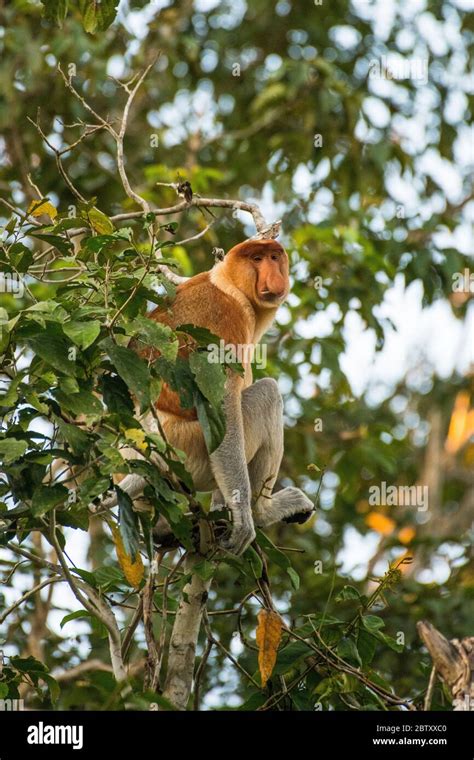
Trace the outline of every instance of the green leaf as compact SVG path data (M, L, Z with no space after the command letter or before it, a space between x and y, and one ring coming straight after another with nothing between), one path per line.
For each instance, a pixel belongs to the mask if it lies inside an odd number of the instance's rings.
M17 272L22 273L26 273L33 260L33 252L27 246L22 243L14 243L9 249L8 256L9 260Z
M183 332L189 335L196 340L198 344L205 347L211 344L219 344L220 338L206 328L186 323L187 324L182 324L176 327L176 331Z
M404 645L398 642L392 637L379 631L378 630L375 634L378 639L384 644L390 648L395 652L400 653L404 651Z
M50 486L44 485L39 486L34 492L32 502L32 514L37 517L42 516L47 512L53 508L65 504L69 495L68 490L60 484Z
M39 672L43 673L47 670L46 666L32 656L29 656L25 658L22 658L18 656L12 656L10 659L10 663L17 671L22 672Z
M274 675L281 675L289 671L299 663L303 657L307 657L311 655L312 651L308 645L300 641L296 641L288 645L278 652L277 661L276 665L273 671Z
M105 31L115 19L118 0L91 0L81 0L80 5L83 21L83 25L86 32L91 33L98 31Z
M48 364L56 370L71 376L75 376L75 362L70 359L69 346L65 340L51 331L46 331L43 333L27 339L32 350L36 354Z
M134 414L134 405L127 386L120 376L116 375L106 374L101 377L100 386L103 395L103 399L109 412L127 416Z
M287 573L289 576L294 589L298 590L300 586L300 578L297 572L296 572L291 566L287 568Z
M143 360L132 350L124 347L118 346L108 337L103 344L109 356L117 371L129 388L136 396L143 412L150 404L150 374L147 366Z
M127 332L134 331L132 333L141 342L157 350L167 360L171 362L175 362L178 352L179 342L170 327L146 317L139 316L130 323Z
M64 616L60 622L60 628L62 629L66 623L72 620L80 619L85 618L90 618L91 616L90 612L83 610L78 610Z
M63 438L71 447L73 452L77 454L83 454L90 446L90 441L86 432L75 425L64 422L60 417L53 415L53 418L57 425L60 433Z
M0 440L0 460L6 465L10 464L18 459L26 452L28 445L26 441L13 438L8 438Z
M99 334L101 327L100 322L95 320L96 321L84 322L66 322L63 326L64 333L77 345L83 350L87 348L95 341Z
M290 561L286 555L278 549L271 541L261 530L257 530L257 543L266 553L270 561L274 562L279 567L286 572L291 565Z
M55 23L59 26L61 26L67 14L68 6L68 0L41 0L44 7L44 14L46 19Z
M362 624L369 632L373 632L377 631L385 626L384 620L378 616L372 615L364 615L362 618Z
M84 390L74 393L69 394L65 393L60 390L55 390L54 393L55 398L61 408L71 411L75 415L100 415L104 410L99 400L91 392Z
M88 571L81 568L71 568L71 571L76 574L81 578L87 583L93 587L96 587L97 585L96 579L94 573Z
M360 594L358 590L353 586L349 585L345 585L335 598L335 601L338 602L350 600L360 600Z
M0 682L0 699L2 699L6 697L9 691L9 688L7 684L5 683Z
M103 566L94 571L94 574L97 585L105 590L118 586L118 585L127 583L122 572L118 567L107 566Z
M114 226L110 220L105 214L95 207L89 209L86 213L87 218L92 228L99 234L111 234L115 230ZM107 5L107 0L102 0L99 6L97 0L91 0L87 3L91 10L93 6L99 9ZM91 29L86 29L86 31L95 31L95 28ZM85 22L83 17L84 25L85 27Z
M215 571L215 567L214 564L204 559L192 567L194 572L204 581L210 580L212 578Z
M268 699L268 698L264 691L260 691L252 693L250 696L242 705L237 708L238 711L253 712L259 707L263 705Z
M363 664L365 666L370 664L375 654L377 645L377 641L375 637L367 631L363 629L359 629L357 639L357 648Z
M28 232L28 235L43 241L55 247L62 255L67 257L70 256L72 243L65 238L55 235L44 233L36 232L32 230Z
M59 697L60 692L60 688L58 683L54 677L47 673L39 673L39 678L45 682L48 688L51 700L53 703L57 701Z
M201 393L197 392L194 394L195 406L199 422L201 426L208 452L211 454L216 450L224 438L225 432L225 419L223 411L215 408L203 397Z
M203 395L211 404L216 409L218 409L224 397L225 389L225 372L220 364L213 364L208 361L209 354L207 352L197 351L190 355L189 359L189 363L199 389Z
M337 652L340 657L346 660L357 663L360 666L362 666L362 661L358 651L354 639L347 637L342 638L337 647Z
M262 577L263 568L263 564L261 559L253 547L249 546L243 555L243 559L247 561L250 565L252 570L253 577L258 580Z
M14 232L16 228L17 224L17 219L13 214L9 221L5 226L4 229L10 234Z
M123 541L125 550L130 559L134 562L139 550L139 526L138 517L133 508L133 503L129 495L116 485L115 490L117 495L119 510L119 523L120 531Z

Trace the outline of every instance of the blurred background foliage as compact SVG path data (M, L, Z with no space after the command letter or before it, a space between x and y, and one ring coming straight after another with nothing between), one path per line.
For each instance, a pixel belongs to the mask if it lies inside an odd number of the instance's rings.
M292 261L292 296L267 338L269 361L262 373L278 377L285 398L287 419L286 446L279 485L298 484L317 501L317 514L307 525L275 527L271 535L277 545L292 548L291 561L301 580L297 591L283 568L270 562L270 579L277 606L288 622L322 610L348 621L353 617L358 597L335 599L346 583L367 594L395 558L406 554L414 559L376 608L392 638L404 634L404 647L378 646L373 665L399 694L419 700L427 686L430 664L415 631L416 620L427 618L449 638L472 634L474 583L472 524L474 517L472 371L439 373L421 351L396 383L384 383L376 395L352 388L342 357L346 349L347 319L357 317L380 351L392 327L381 305L393 284L421 283L424 308L443 300L457 320L472 324L472 292L453 292L453 274L470 266L464 231L473 217L472 170L472 56L473 18L463 0L301 3L294 0L122 2L113 25L83 19L78 4L71 3L61 26L44 17L42 3L29 0L0 1L0 196L23 211L38 197L35 186L63 213L77 202L57 172L54 156L27 118L38 119L49 140L58 148L77 139L85 110L67 91L57 71L58 63L97 111L114 122L123 107L124 93L114 79L127 80L161 51L159 60L137 95L125 140L126 167L133 185L154 207L174 204L175 191L155 184L187 178L196 194L258 201L269 221L283 219L283 240ZM65 636L56 623L68 610L51 609L43 618L40 599L20 608L8 631L8 652L37 657L51 668L66 668L92 656L107 661L106 646L96 623L83 624L76 635ZM64 157L67 171L82 194L109 215L135 209L119 182L110 135L97 131ZM211 267L213 245L227 249L255 231L246 215L215 208L216 223L203 238L173 252L187 276ZM236 707L250 697L245 681L215 648L208 659L201 688L204 707ZM63 680L60 707L96 707L108 702L114 684L110 673L97 671L78 681ZM284 709L312 708L316 699L326 708L349 709L359 706L348 685L326 679L303 689ZM430 510L369 505L369 487L383 483L429 486ZM229 567L223 567L210 597L211 610L234 608L248 590ZM233 616L215 615L212 628L248 671L256 670L255 652L241 647ZM383 60L394 55L428 62L429 79L390 80L383 75ZM110 539L92 528L88 553L92 568L113 563ZM180 240L203 229L209 218L196 208L176 217ZM40 300L52 298L57 286L31 279L30 290ZM241 621L247 639L254 637L256 608L250 603ZM30 588L27 565L10 581L5 558L5 593L21 577L20 588ZM2 293L2 306L13 312L29 304ZM449 702L439 686L432 706L449 709Z

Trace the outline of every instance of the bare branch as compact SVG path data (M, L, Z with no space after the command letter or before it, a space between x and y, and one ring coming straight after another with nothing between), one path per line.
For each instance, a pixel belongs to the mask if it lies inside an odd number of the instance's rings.
M77 91L72 84L71 79L67 77L62 70L61 65L58 63L58 69L63 79L66 86L70 91L89 113L94 116L94 118L116 138L117 138L117 134L112 125L98 114Z
M116 619L109 607L94 589L82 581L73 577L67 564L56 535L54 511L51 516L50 538L55 550L64 575L73 593L83 607L102 622L108 631L110 656L115 678L119 682L125 680L126 673L121 652L122 642Z
M83 662L76 666L67 670L57 673L58 674L53 673L53 676L58 683L62 683L73 680L81 676L85 673L93 671L98 671L111 672L112 670L111 666L97 659L87 661Z
M132 90L129 89L129 85L122 85L130 95L126 102L121 121L119 132L114 134L117 146L117 164L122 183L126 193L132 199L141 207L145 213L149 213L150 209L148 202L132 189L125 169L124 160L124 152L123 143L128 121L130 109L136 94L144 80L159 58L162 53L159 53L152 63L147 66L138 78Z
M36 122L29 117L27 117L28 121L35 127L44 141L50 149L54 153L58 170L72 194L82 202L85 202L86 200L70 179L64 168L61 158L61 152L54 147L43 131L39 122L39 108L38 111L38 116Z
M52 578L47 578L33 587L33 588L27 591L9 607L0 615L0 625L4 622L13 611L29 598L33 596L43 588L51 584L59 582L64 582L64 577L54 577Z
M21 220L26 222L35 226L42 226L40 222L33 217L28 214L18 210L4 198L0 197L0 202L4 205L13 213L20 217Z

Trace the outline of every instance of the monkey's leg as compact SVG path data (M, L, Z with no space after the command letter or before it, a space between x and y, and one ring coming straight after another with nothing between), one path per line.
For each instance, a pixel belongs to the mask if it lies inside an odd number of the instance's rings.
M255 523L261 527L265 527L282 520L289 522L305 522L314 510L313 502L297 487L288 487L274 494L272 492L279 470L283 454L283 404L276 381L270 378L265 378L255 383L242 393L242 402L249 476L253 495L256 500L254 505Z
M232 528L230 537L222 542L222 547L239 556L255 538L255 531L251 508L251 494L246 455L241 391L242 379L238 376L233 374L227 380L224 404L226 419L226 430L224 438L220 445L210 456L211 467L217 486L223 497L226 506L232 513Z

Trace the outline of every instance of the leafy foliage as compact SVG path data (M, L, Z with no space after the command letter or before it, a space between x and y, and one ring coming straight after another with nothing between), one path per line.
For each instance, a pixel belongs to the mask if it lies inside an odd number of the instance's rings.
M357 319L379 350L392 329L381 307L394 282L422 288L425 308L435 302L463 321L470 297L454 297L451 278L470 262L450 233L467 214L472 193L467 163L459 164L460 201L453 199L430 166L439 158L451 169L462 150L463 121L472 117L472 104L460 81L453 107L444 73L467 64L473 23L456 2L437 0L422 12L424 24L448 30L455 41L438 48L402 4L383 33L367 5L336 0L329 11L294 2L217 3L206 12L187 2L152 11L146 2L130 2L130 10L142 15L143 38L140 45L113 2L46 0L41 4L16 0L0 10L0 125L6 158L0 167L3 208L0 265L5 279L24 288L1 291L0 514L4 610L37 581L36 555L50 562L51 525L65 554L85 540L89 554L71 573L117 613L122 631L130 623L144 587L140 573L130 575L129 560L149 566L153 556L151 527L163 515L184 548L193 548L198 516L218 532L223 515L207 512L207 498L195 493L181 453L170 449L160 433L146 433L134 408L147 412L166 381L179 393L184 407L196 406L209 451L215 450L224 432L221 404L225 368L204 360L211 337L187 324L175 331L145 320L149 307L166 307L175 290L157 267L157 250L172 269L188 275L210 268L212 246L227 248L254 231L236 211L189 209L171 220L142 213L124 192L109 134L68 90L55 69L59 63L76 90L117 126L126 95L111 73L126 81L160 49L163 53L136 100L126 136L126 171L151 208L173 205L175 190L158 184L187 178L196 194L250 200L263 194L283 221L284 241L291 257L292 297L268 339L268 361L264 373L282 379L287 427L280 485L297 484L315 498L318 516L304 526L275 526L240 558L204 559L194 570L204 581L215 575L207 603L209 627L216 641L207 654L206 630L200 640L198 663L201 705L240 709L399 709L401 699L421 704L431 665L416 636L415 621L426 616L450 638L472 633L473 577L469 548L469 469L474 461L467 407L461 425L451 416L472 393L469 376L441 377L418 355L410 372L376 398L355 393L344 370L348 320ZM128 645L133 693L124 699L109 671L108 631L98 617L68 598L60 626L51 634L42 613L62 608L55 588L50 600L43 589L9 612L0 695L17 698L20 684L27 684L30 705L52 708L144 709L164 699L146 686L139 666L148 645L140 627ZM384 481L400 484L423 482L435 439L442 453L438 469L442 474L426 523L411 511L368 504L369 488ZM111 474L137 473L145 478L148 510L136 512L118 486L120 509L111 519L125 550L120 564L109 532L91 508L113 487ZM168 637L187 577L174 552L158 568L152 601L155 635ZM269 609L268 593L286 625L264 688L260 686L256 634L258 614ZM428 60L428 86L408 78L393 85L370 75L370 66L392 51ZM49 672L87 661L91 650L104 667L55 684ZM370 563L358 567L346 557L353 539L375 542ZM38 120L81 198L74 194L29 118ZM431 707L449 710L449 695L437 685ZM189 358L177 354L183 334L198 344ZM83 475L72 491L63 472L69 464ZM35 652L27 632L33 622L41 632ZM416 203L403 203L406 182L416 189ZM141 458L125 463L119 451L132 447ZM416 145L409 134L426 119L427 127ZM167 477L152 464L157 455L169 466ZM179 242L202 232L211 220L214 224L199 241ZM145 357L150 347L160 352L156 361ZM351 44L338 42L350 29ZM431 571L441 564L445 580Z

